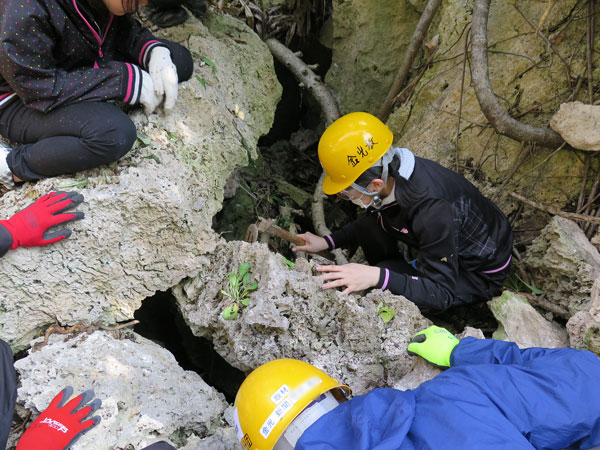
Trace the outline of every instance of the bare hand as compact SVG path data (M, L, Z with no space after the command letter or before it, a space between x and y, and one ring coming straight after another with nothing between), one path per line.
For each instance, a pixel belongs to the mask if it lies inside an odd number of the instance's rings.
M309 232L297 235L305 241L305 244L303 245L292 247L292 251L302 251L310 253L316 253L328 249L327 241L322 237L320 237Z
M322 289L334 288L346 285L346 289L342 292L347 294L353 292L363 290L377 285L380 275L380 268L363 264L349 263L351 264L318 266L316 271L327 272L319 276L319 278L328 281L322 285Z

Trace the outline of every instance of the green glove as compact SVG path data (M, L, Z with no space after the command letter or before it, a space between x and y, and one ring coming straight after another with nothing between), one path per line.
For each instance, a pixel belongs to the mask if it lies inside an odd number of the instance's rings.
M408 353L414 355L418 355L438 367L450 367L450 357L453 350L460 341L446 329L434 325L418 333L411 339L411 343L408 346Z

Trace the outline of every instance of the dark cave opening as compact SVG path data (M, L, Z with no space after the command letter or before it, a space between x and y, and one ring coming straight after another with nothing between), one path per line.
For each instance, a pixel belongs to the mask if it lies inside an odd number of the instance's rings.
M144 300L141 307L134 314L135 319L141 322L134 327L135 332L169 350L183 369L197 372L205 382L220 392L224 394L229 403L233 403L237 391L245 377L244 373L228 364L215 350L210 340L195 336L185 322L177 306L175 298L170 291L159 291L154 295Z

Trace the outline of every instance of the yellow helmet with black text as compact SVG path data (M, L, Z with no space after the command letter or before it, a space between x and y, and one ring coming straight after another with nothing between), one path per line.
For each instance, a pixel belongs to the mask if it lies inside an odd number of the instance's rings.
M304 429L345 399L343 392L350 395L350 389L310 364L299 360L289 359L277 359L264 364L256 369L244 380L237 393L234 404L234 421L238 440L244 450L264 450L292 448ZM301 424L292 425L302 413L305 417ZM286 441L284 433L289 434ZM312 407L312 413L307 413Z
M318 155L325 174L323 185L324 194L330 195L337 194L348 187L365 171L374 164L387 152L393 141L393 134L389 128L375 116L364 112L355 112L340 117L327 128L321 137L318 146Z

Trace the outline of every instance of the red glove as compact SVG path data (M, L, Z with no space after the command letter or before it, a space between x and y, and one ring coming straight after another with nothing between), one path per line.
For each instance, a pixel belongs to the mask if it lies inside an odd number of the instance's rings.
M11 235L13 240L11 248L13 250L20 246L25 247L44 246L66 238L72 234L70 229L61 229L51 233L45 234L48 229L58 224L80 219L84 217L83 212L76 212L65 214L61 213L83 202L83 195L73 192L52 192L43 196L23 210L17 213L7 220L0 220L0 225L4 226Z
M101 405L101 401L97 399L85 405L94 395L93 391L87 390L64 405L65 401L73 394L73 388L68 386L55 397L49 405L26 430L17 445L16 450L66 450L84 433L100 422L100 417L96 416L82 423L83 420L97 410Z

